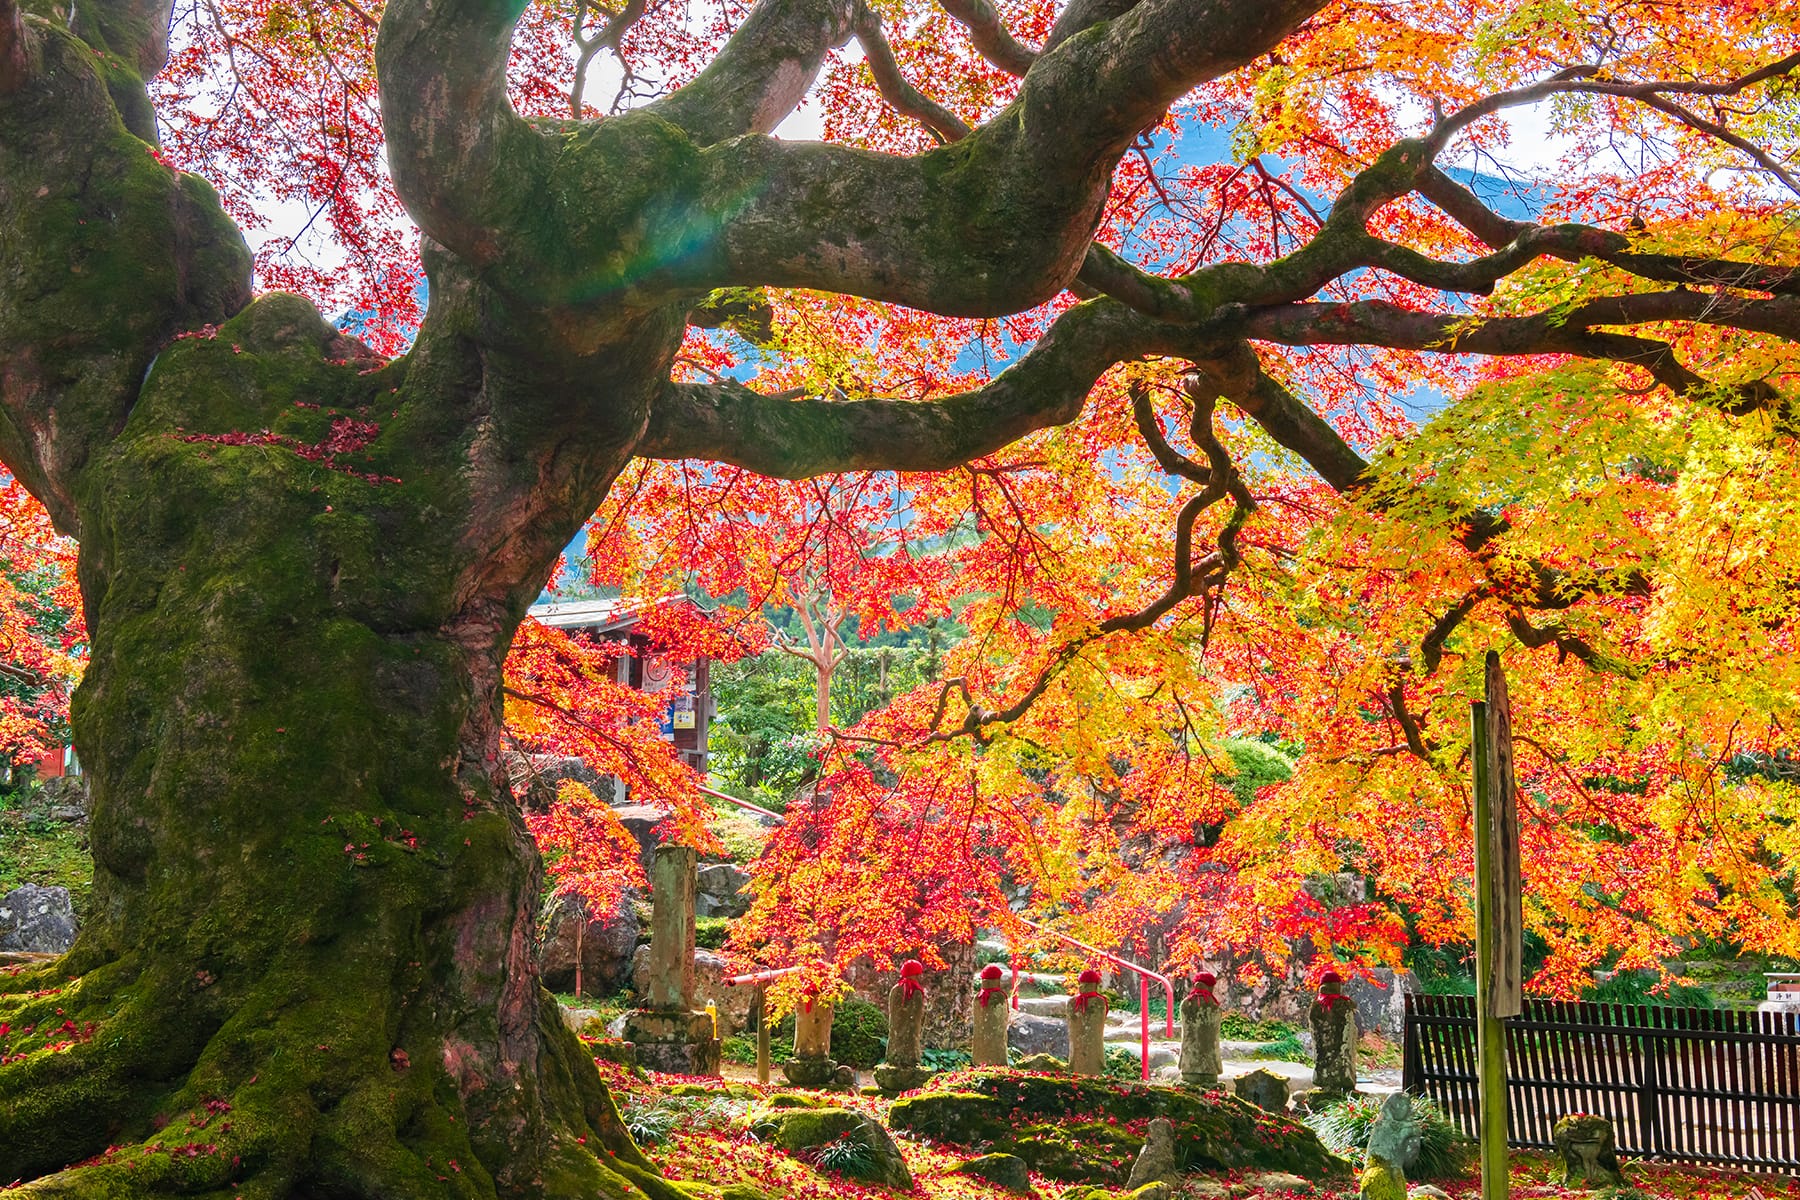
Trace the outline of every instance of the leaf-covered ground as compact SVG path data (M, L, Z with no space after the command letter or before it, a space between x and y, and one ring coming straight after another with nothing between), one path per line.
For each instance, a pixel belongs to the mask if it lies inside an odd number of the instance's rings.
M659 1075L637 1076L611 1063L600 1064L633 1131L668 1177L725 1200L747 1200L756 1194L772 1200L868 1200L893 1193L848 1179L756 1140L747 1132L744 1117L762 1097L787 1089L735 1080L709 1081ZM1634 1190L1619 1194L1622 1200L1800 1200L1800 1180L1694 1167L1627 1162ZM952 1169L973 1152L897 1135L896 1141L916 1182L915 1194L934 1200L998 1200L1008 1194L987 1183L956 1174ZM1543 1154L1517 1153L1512 1167L1513 1195L1521 1200L1585 1200L1591 1194L1550 1184L1550 1159ZM1266 1200L1295 1193L1250 1185L1244 1171L1194 1177L1179 1195L1218 1197L1221 1184L1235 1200ZM1064 1183L1033 1173L1033 1189L1042 1200L1088 1195L1091 1185ZM829 1103L860 1110L886 1122L890 1102L879 1097L832 1093ZM1455 1200L1479 1200L1479 1184L1472 1172L1468 1178L1438 1182ZM1321 1199L1354 1197L1355 1189L1330 1187L1303 1193ZM1127 1196L1122 1187L1109 1194Z

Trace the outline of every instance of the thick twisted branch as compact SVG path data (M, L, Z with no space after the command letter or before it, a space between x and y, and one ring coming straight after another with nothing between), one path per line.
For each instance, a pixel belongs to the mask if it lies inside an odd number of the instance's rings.
M952 18L965 27L976 50L992 65L1015 76L1024 76L1038 54L1017 41L1006 27L997 9L987 0L940 0L940 5Z

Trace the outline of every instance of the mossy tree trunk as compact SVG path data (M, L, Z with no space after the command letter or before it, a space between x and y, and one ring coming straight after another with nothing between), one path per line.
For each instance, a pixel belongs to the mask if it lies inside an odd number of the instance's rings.
M827 287L961 312L1012 312L1054 295L1078 268L1113 165L1133 136L1194 82L1261 53L1320 1L1154 0L1139 16L1090 5L1034 67L1012 114L940 153L904 160L763 139L850 27L850 6L831 0L764 0L697 83L645 111L594 125L527 126L506 106L502 81L514 10L474 0L393 0L382 19L383 98L396 181L425 234L432 307L413 352L382 365L292 295L250 299L248 251L206 184L160 163L144 85L166 56L167 0L94 0L33 10L0 0L0 457L76 538L93 655L72 715L94 790L92 916L70 956L48 968L0 972L0 1180L24 1179L23 1196L675 1196L628 1139L598 1074L539 987L533 961L539 867L500 769L500 669L512 634L559 553L633 454L717 457L792 476L871 465L924 469L955 464L1074 414L1100 371L1143 352L1205 352L1216 339L1103 300L1080 307L996 383L941 404L774 402L740 389L670 383L688 312L714 287L761 282Z

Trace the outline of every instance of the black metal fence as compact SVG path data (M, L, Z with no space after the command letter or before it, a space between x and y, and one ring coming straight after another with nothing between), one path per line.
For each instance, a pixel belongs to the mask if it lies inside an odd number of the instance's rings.
M1508 1140L1514 1147L1549 1148L1554 1122L1571 1113L1599 1114L1613 1121L1620 1153L1649 1158L1729 1165L1750 1169L1800 1172L1800 1015L1529 1000L1521 1017L1506 1019ZM1410 1092L1430 1097L1473 1138L1478 1130L1474 996L1407 995L1402 1085Z

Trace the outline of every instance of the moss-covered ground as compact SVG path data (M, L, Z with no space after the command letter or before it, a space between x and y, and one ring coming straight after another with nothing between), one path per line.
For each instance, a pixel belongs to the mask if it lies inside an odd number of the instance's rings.
M740 1079L713 1081L635 1074L610 1064L600 1064L631 1129L644 1132L645 1150L667 1175L695 1195L712 1200L870 1200L896 1194L820 1169L805 1153L794 1155L759 1140L749 1131L757 1113L791 1093L778 1086L762 1087ZM1624 1200L1800 1200L1800 1180L1662 1164L1631 1163L1627 1169L1634 1188L1618 1195ZM988 1183L955 1172L955 1166L987 1149L916 1136L902 1127L892 1132L916 1184L912 1195L929 1200L1001 1200L1009 1194ZM1294 1193L1272 1185L1257 1169L1205 1170L1188 1177L1174 1196L1216 1200L1274 1200L1279 1196L1303 1195L1322 1200L1349 1200L1357 1194L1348 1176ZM1513 1157L1513 1195L1521 1200L1589 1200L1590 1194L1551 1185L1548 1156L1521 1152ZM1102 1185L1063 1180L1033 1170L1030 1181L1039 1200L1085 1200L1092 1195L1125 1200L1131 1193L1122 1184ZM798 1093L832 1106L862 1111L890 1125L894 1103L877 1096L837 1093ZM1454 1200L1479 1200L1479 1182L1473 1175L1437 1182ZM966 1090L967 1078L943 1080L949 1091ZM1024 1082L1043 1077L1019 1075Z

